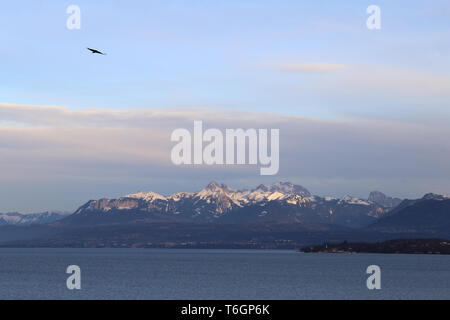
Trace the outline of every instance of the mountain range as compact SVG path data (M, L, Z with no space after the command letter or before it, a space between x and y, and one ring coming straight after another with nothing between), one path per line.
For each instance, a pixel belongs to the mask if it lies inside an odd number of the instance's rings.
M140 192L126 195L117 199L106 199L92 200L83 205L71 216L63 220L63 223L82 225L89 225L119 223L167 221L188 222L218 222L237 223L260 222L295 223L319 223L358 228L369 225L388 213L390 209L402 201L385 196L379 192L373 192L368 199L361 199L349 196L338 198L314 196L304 187L287 182L278 182L270 186L260 185L254 189L234 190L223 184L212 182L199 192L191 193L181 192L166 196L151 192Z
M208 247L277 248L290 248L330 241L376 241L400 238L450 238L450 197L428 193L423 198L415 200L392 198L378 191L371 192L367 200L349 196L338 198L313 195L304 187L287 182L278 182L270 186L260 185L253 189L234 190L223 184L211 182L203 189L194 193L181 192L166 196L153 192L137 192L114 199L89 200L68 217L49 214L24 220L21 214L7 217L10 225L0 227L0 244L4 246L82 247Z

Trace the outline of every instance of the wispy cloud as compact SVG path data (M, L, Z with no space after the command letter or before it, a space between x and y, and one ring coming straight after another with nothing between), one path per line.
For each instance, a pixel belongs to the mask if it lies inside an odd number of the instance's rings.
M268 66L283 71L299 73L325 73L334 72L347 69L350 67L344 64L331 63L321 62L316 62L314 63L269 63Z

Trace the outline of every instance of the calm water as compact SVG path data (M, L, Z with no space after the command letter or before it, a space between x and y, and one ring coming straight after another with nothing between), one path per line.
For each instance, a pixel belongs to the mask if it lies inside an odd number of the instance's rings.
M387 299L450 299L450 256L400 255L386 255L364 254L357 255L305 254L292 251L214 250L115 249L0 249L0 299ZM373 264L379 265L382 270L382 290L370 291L366 288L366 267ZM66 267L73 264L80 266L82 275L82 290L68 290L66 286Z

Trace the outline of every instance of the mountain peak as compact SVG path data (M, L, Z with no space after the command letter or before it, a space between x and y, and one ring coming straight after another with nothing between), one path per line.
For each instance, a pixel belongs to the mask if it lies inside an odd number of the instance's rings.
M385 194L379 191L373 191L369 193L368 201L369 201L382 206L386 208L391 208L395 207L400 204L402 200L398 198L394 198L386 196Z
M431 193L429 193L425 195L424 196L422 199L427 200L445 200L449 198L447 197L446 196L432 193Z
M302 186L293 184L289 182L276 182L270 187L270 191L274 192L277 191L284 194L299 195L305 197L309 197L312 195L311 194L307 189Z
M263 184L261 184L255 189L253 190L257 191L255 190L260 190L264 192L270 191L268 190L271 189L267 186Z
M216 182L215 181L211 181L206 187L206 188L204 189L213 191L215 190L223 188L228 188L225 184L220 185Z
M371 191L369 195L368 200L375 203L382 203L386 201L387 197L385 194L379 191Z
M374 197L379 196L385 198L386 196L385 194L379 191L372 191L371 193L370 191L369 198L372 197Z

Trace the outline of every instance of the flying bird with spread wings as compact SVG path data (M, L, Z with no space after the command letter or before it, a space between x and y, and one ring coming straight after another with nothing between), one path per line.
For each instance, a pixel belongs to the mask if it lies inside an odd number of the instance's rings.
M106 54L100 51L95 49L88 48L86 48L94 54L106 55Z

